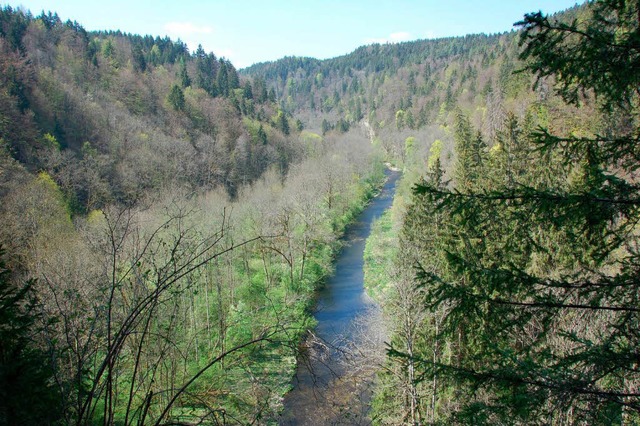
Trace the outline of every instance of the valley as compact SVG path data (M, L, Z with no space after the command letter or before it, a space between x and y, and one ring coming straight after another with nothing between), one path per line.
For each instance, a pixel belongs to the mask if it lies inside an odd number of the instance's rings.
M51 10L36 15L22 8L0 7L0 285L0 424L102 425L343 424L407 425L472 424L632 425L640 421L638 354L638 161L639 3L597 0L556 13L528 12L510 32L366 44L348 54L328 59L291 56L238 69L227 58L167 37L131 34L119 30L91 31Z

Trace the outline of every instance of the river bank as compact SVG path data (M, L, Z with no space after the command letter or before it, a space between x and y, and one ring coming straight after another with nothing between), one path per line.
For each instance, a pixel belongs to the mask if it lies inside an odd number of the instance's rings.
M366 240L370 232L371 224L391 206L395 190L395 185L400 173L394 170L387 170L387 180L381 191L346 230L342 239L343 247L335 262L335 272L327 281L325 286L319 291L314 316L318 324L304 344L298 360L298 366L293 389L284 399L285 408L280 425L369 424L367 413L371 392L370 388L376 367L384 357L383 346L385 335L379 307L364 291L363 254Z

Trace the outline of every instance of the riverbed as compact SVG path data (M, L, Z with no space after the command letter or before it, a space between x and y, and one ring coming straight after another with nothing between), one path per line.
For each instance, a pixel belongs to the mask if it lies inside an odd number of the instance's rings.
M280 425L365 425L371 422L368 416L371 388L376 370L384 358L384 341L386 337L379 306L364 291L363 254L366 240L370 234L371 224L392 205L396 182L401 173L388 169L387 180L380 193L369 204L353 224L348 227L343 238L343 247L336 259L335 271L318 295L315 316L318 324L304 344L298 360L298 367L292 390L284 399L284 413L280 421Z

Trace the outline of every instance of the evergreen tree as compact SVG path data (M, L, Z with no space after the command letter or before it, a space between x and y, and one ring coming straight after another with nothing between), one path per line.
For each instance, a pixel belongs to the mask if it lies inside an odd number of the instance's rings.
M185 101L184 94L181 88L176 83L172 87L170 92L167 98L167 100L174 110L180 111L184 110L185 106Z
M247 80L244 85L243 90L244 97L247 99L254 99L252 87L250 81Z
M60 417L60 398L58 393L53 387L53 371L46 353L39 349L33 338L36 332L36 323L41 319L37 309L37 300L34 295L34 281L30 281L20 288L10 283L10 272L6 267L4 261L4 251L0 246L0 425L34 424L54 424Z
M135 46L132 51L133 65L135 70L139 72L143 72L145 71L147 66L146 61L144 55L140 46Z
M267 86L265 80L262 78L258 77L254 79L254 90L257 101L263 103L261 102L266 102L268 98Z
M413 129L412 130L416 128L416 125L412 110L408 109L405 114L404 119L405 123L409 129Z
M267 145L268 142L267 135L261 123L260 125L257 134L258 139L262 144L263 145Z
M239 77L237 71L233 65L230 61L225 61L227 66L228 78L229 89L234 90L240 88L240 82Z
M191 86L191 80L188 74L186 64L184 58L180 58L179 63L179 76L182 88L186 88Z
M290 131L290 128L288 120L285 114L282 110L278 110L274 122L275 120L275 127L280 130L283 134L288 135L289 135Z
M349 130L350 126L349 122L342 118L340 118L336 123L335 129L336 128L339 132L343 133L345 133Z
M609 127L605 135L556 135L542 127L532 136L523 134L515 117L509 117L490 155L503 158L492 172L502 179L485 179L482 164L484 147L463 115L458 114L455 131L457 159L454 191L425 182L417 185L414 199L418 212L438 212L447 218L437 237L438 245L429 245L419 260L419 281L425 290L425 305L434 313L446 311L438 336L450 344L452 357L430 360L418 358L426 377L443 377L458 404L450 410L448 422L471 424L555 423L635 424L640 421L640 373L636 348L640 347L640 257L636 224L640 221L640 187L633 175L640 166L637 113L639 73L637 42L640 38L637 2L605 0L588 4L588 18L565 23L538 13L527 15L522 23L522 57L530 70L541 78L555 76L559 94L568 102L578 105L582 95L594 94L603 115L624 113L630 119L625 126ZM420 217L409 211L406 223L431 221L431 214ZM423 245L434 236L421 235L415 244ZM549 174L550 160L558 167Z
M332 129L332 127L328 120L324 119L323 120L321 126L322 135L324 136L328 132Z
M200 44L195 52L196 72L195 82L197 86L203 89L212 96L216 96L218 92L216 85L215 79L217 79L218 70L219 66L218 61L213 53L206 54L202 46Z
M216 78L216 85L220 95L227 97L229 96L230 87L229 74L227 64L227 62L220 58L219 66Z
M472 190L475 187L478 180L482 175L482 170L485 154L486 147L479 132L474 136L474 131L467 117L458 109L454 129L455 148L457 155L457 163L455 169L456 188L460 191Z

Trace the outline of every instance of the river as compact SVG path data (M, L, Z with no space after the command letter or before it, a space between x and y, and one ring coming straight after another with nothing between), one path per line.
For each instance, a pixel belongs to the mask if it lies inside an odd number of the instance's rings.
M379 195L373 199L353 224L348 227L343 238L343 247L336 260L335 271L318 295L315 317L318 322L317 326L306 342L300 355L293 389L284 399L284 411L280 425L369 425L368 411L372 384L376 368L384 358L384 346L385 332L382 324L380 308L364 291L363 253L366 240L369 235L372 222L391 206L395 192L395 185L400 172L388 170L387 180Z

